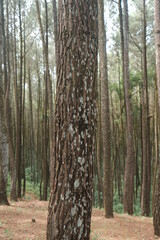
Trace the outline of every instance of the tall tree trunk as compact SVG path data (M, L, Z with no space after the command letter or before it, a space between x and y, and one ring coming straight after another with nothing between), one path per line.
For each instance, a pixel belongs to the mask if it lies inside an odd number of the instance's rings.
M19 160L19 133L18 135L20 125L19 118L19 97L18 80L17 71L18 67L17 60L17 42L16 35L17 31L16 22L16 1L14 1L14 89L15 105L16 127L16 133L15 131L16 139L16 147L15 151L16 167L16 172L17 174L18 167L17 167ZM18 178L16 174L16 181L17 179Z
M18 5L19 3L19 24L20 42L20 62L19 79L19 101L18 105L19 111L18 110L17 128L17 136L18 134L17 141L17 153L16 151L17 157L17 174L18 188L18 192L17 194L20 199L21 197L21 186L22 168L22 146L21 142L22 136L21 137L22 133L22 76L23 60L22 37L22 25L21 8L21 0L19 0Z
M3 33L4 39L4 45L3 52L5 64L4 65L4 75L5 81L7 84L7 86L5 94L4 111L5 117L5 122L7 133L7 137L9 145L10 167L11 165L11 189L10 198L15 201L17 200L16 191L16 161L15 157L14 152L12 137L12 132L10 120L9 120L11 116L10 115L11 110L10 103L10 63L9 44L9 25L8 20L9 22L8 4L8 0L7 1L6 11L7 15L7 40L6 42L5 32ZM7 61L8 63L8 73L7 70ZM4 30L4 25L3 28ZM6 51L7 49L7 53Z
M47 195L48 177L48 165L47 158L48 138L47 128L48 118L47 114L48 98L48 85L46 72L44 72L45 85L44 102L44 110L43 115L44 113L43 126L43 135L42 133L43 138L43 142L42 155L43 159L42 160L42 167L43 191L43 200L47 201Z
M159 0L155 0L155 35L156 53L156 65L157 81L158 99L159 114L160 112L160 2ZM159 165L159 169L157 183L154 199L154 206L153 215L154 231L155 235L160 236L160 163Z
M31 158L32 170L33 180L35 184L35 173L36 175L35 170L36 172L35 165L35 157L36 159L35 152L35 146L34 133L34 129L33 114L32 93L32 87L31 78L30 67L28 70L28 80L29 92L29 96L30 112L30 121L31 137Z
M48 167L49 163L47 161L47 148L48 144L47 137L47 119L48 101L49 103L49 140L50 158L51 158L53 151L52 152L53 146L53 113L52 94L52 86L49 69L48 50L48 16L47 5L47 1L45 0L45 5L46 25L46 37L45 39L44 31L40 14L39 0L36 0L36 3L37 13L39 25L41 36L43 48L43 52L44 64L45 72L44 76L45 82L45 89L44 118L44 135L43 154L43 190L44 200L47 200L47 192L48 172Z
M121 55L122 67L122 71L123 85L123 89L124 87L124 34L123 27L124 29L123 25L124 27L123 20L122 5L122 0L119 0L118 2L119 14L120 30L121 46ZM126 158L125 143L125 130L123 125L123 121L121 121L122 125L123 137L123 168L125 173L125 166ZM122 111L121 109L121 113L122 115ZM124 97L125 99L125 94ZM122 110L122 105L121 108ZM121 98L120 100L122 100ZM121 94L120 95L121 97Z
M154 207L154 200L155 194L156 180L158 168L159 151L158 143L159 135L158 127L160 127L158 123L159 123L158 104L158 95L157 86L157 82L155 82L156 86L155 87L155 110L154 114L155 118L154 125L154 131L155 131L154 135L155 139L154 139L155 155L155 162L153 168L154 169L153 176L153 181L152 186L153 184L152 199L152 213L153 215Z
M119 11L119 15L120 29L121 46L121 50L122 62L122 69L123 73L122 75L124 79L124 27L123 20L122 5L122 0L119 0L118 3Z
M105 216L108 218L113 217L113 199L112 180L112 176L111 155L111 138L110 117L110 112L109 99L108 78L107 67L106 46L106 37L105 33L104 16L104 4L103 0L99 0L98 3L98 16L99 38L99 54L101 65L100 64L101 80L101 123L102 127L103 147L103 162L104 172L103 193L103 197L105 212Z
M56 98L54 146L53 153L53 160L51 166L51 191L49 205L49 210L47 232L47 239L54 239L58 240L67 239L89 239L91 218L93 181L93 162L95 155L95 138L96 116L96 99L97 55L97 0L79 0L81 1L67 0L65 1L59 0L59 38L58 77Z
M147 59L146 55L147 51L146 42L146 2L147 1L143 0L143 79L142 100L142 143L143 155L142 153L143 161L142 182L141 206L142 215L147 216L149 216L150 212L150 196L151 176L151 168L150 139L150 130L149 109L148 89L147 68Z
M101 77L99 72L98 85L98 89L97 106L97 147L96 151L97 153L96 157L97 163L97 169L98 185L99 203L99 207L101 208L103 204L101 204L101 193L103 193L103 187L101 165L102 154L101 153L101 145L102 141L101 130Z
M25 172L26 162L25 153L26 137L25 133L26 135L26 128L25 130L26 123L25 114L25 110L26 102L25 104L26 88L25 89L26 81L26 39L25 41L26 35L26 28L25 19L24 22L24 44L23 49L24 59L23 64L24 68L23 75L23 82L24 86L23 91L23 196L25 196L26 186L26 176Z
M4 43L4 17L3 4L3 0L1 0L0 3L0 205L9 205L9 203L7 199L6 187L7 187L8 168L9 160L9 152L6 134L5 124L4 113L4 95L3 90L4 88L2 78L2 52L4 48L3 41Z
M134 183L134 179L135 159L134 147L133 132L133 117L132 119L133 114L132 105L130 95L130 86L129 65L129 30L128 9L128 2L127 0L123 0L124 8L124 92L125 98L126 118L126 139L127 153L127 157L125 167L124 182L124 186L123 197L124 195L123 202L124 212L129 212L127 213L133 215L133 201Z
M57 13L57 9L56 0L52 0L53 12L54 27L54 34L55 48L55 56L56 70L57 70L58 55L58 48L57 44L58 46L57 42L58 34L57 29L58 31L58 27L57 24L58 26Z
M50 75L49 66L48 48L48 8L47 1L45 0L45 4L46 26L46 33L45 50L46 66L46 73L48 88L48 92L49 98L48 96L49 104L49 142L50 156L50 161L48 163L49 166L52 158L53 148L53 108L52 91L52 83Z
M119 196L122 203L122 196L123 198L122 189L122 179L121 179L123 175L122 166L124 170L125 162L125 134L123 118L123 110L124 110L123 106L124 106L122 93L121 86L121 71L123 71L123 66L121 69L121 63L119 53L117 53L118 57L118 63L119 81L119 98L120 118L120 129L121 135L120 139L121 139L120 145L119 156L119 170L118 168L119 176L118 181L119 189L118 187L119 192ZM121 37L123 40L123 27L122 29ZM123 65L123 54L121 54L122 62ZM121 48L123 48L123 44L125 43L121 43ZM121 2L120 5L121 7ZM122 19L122 16L121 17ZM122 51L123 53L123 50Z
M41 139L40 135L41 137L40 130L41 132L40 124L40 120L41 104L41 83L39 70L38 61L37 64L37 74L38 82L38 86L37 93L38 91L37 102L37 183L38 183L40 179L41 163L41 157L42 153L41 148Z

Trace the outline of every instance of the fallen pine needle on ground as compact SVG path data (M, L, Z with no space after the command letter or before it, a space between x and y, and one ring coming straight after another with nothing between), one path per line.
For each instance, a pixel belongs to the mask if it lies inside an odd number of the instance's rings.
M25 198L17 202L11 202L11 206L0 206L0 240L46 240L46 230L47 216L48 202L43 201L39 201L33 194L27 194ZM91 236L91 240L147 240L160 239L160 238L154 237L154 233L153 229L152 218L129 216L126 214L114 214L114 219L106 219L104 216L104 211L97 209L93 209L92 214Z

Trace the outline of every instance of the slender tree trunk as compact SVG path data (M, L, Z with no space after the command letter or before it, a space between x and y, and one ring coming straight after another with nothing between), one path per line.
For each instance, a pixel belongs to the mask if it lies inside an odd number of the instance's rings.
M33 113L32 95L32 89L31 76L30 69L29 67L28 74L28 80L29 92L29 96L30 112L30 121L31 137L31 157L32 165L32 169L33 173L32 171L33 178L34 184L35 182L35 173L36 175L35 170L36 172L35 165L35 147L34 132L34 128Z
M97 56L97 0L81 0L77 2L73 0L63 1L59 0L59 48L58 77L56 99L55 122L55 128L53 156L54 156L51 167L51 192L49 204L49 211L47 231L47 239L54 239L58 240L67 239L89 239L91 218L93 181L93 162L95 155L95 139L96 117L96 100Z
M23 49L24 59L23 64L24 68L23 75L23 81L24 85L23 92L23 196L25 196L26 186L26 173L25 175L26 161L25 155L26 147L26 124L25 115L25 111L26 101L25 103L26 89L25 87L26 83L26 39L25 41L26 35L26 30L25 19L24 22L24 44Z
M47 149L48 145L47 134L47 126L48 118L47 114L48 98L48 88L47 81L46 72L44 73L45 85L44 102L44 110L43 129L43 141L42 158L43 156L42 164L42 168L43 184L43 200L47 200L47 194L48 178L48 172L47 155Z
M156 65L157 81L158 99L158 103L159 113L160 111L160 2L159 0L155 0L155 36L156 54ZM154 199L154 206L153 215L154 231L155 235L160 236L160 163L159 165L159 169L157 182L155 194Z
M142 146L143 152L142 156L143 158L143 167L142 184L141 205L141 207L142 215L149 216L150 210L150 196L151 176L151 170L150 141L150 130L149 109L148 89L147 70L147 59L146 55L147 51L146 44L146 2L147 1L143 0L143 79L142 100L142 140L143 148Z
M18 67L17 60L17 47L16 30L17 32L16 23L16 2L14 2L14 90L15 104L15 108L16 114L15 112L16 124L16 134L15 132L16 138L16 148L15 152L16 166L16 174L18 169L19 155L19 141L20 143L19 136L19 129L20 125L19 118L19 100L18 102L19 97L18 80L17 71ZM15 177L18 178L18 176Z
M38 61L37 63L37 74L38 82L38 86L37 93L38 91L37 106L37 182L39 182L40 178L41 162L41 157L42 153L41 148L41 139L40 135L41 137L40 130L41 132L40 124L40 120L41 104L41 86L40 77L39 70Z
M123 0L124 8L124 92L125 98L126 118L126 139L127 153L127 157L125 166L124 183L124 187L123 196L124 196L123 200L124 212L129 212L127 213L133 215L133 201L134 183L134 179L135 159L134 145L133 134L133 117L132 119L133 114L132 105L130 95L130 86L129 65L129 30L128 9L128 2L127 0Z
M47 81L48 87L48 92L49 98L48 96L49 104L49 142L50 156L50 160L48 164L49 165L52 158L53 148L53 107L52 90L52 83L49 70L49 66L48 49L48 8L47 1L45 0L45 5L46 21L46 39L45 50L46 66Z
M122 69L123 73L122 75L124 78L124 27L123 20L122 5L122 0L119 0L118 3L119 11L119 15L120 29L121 44L121 49L122 63Z
M101 65L100 64L101 80L101 124L102 128L103 146L103 164L104 170L103 195L105 212L105 216L108 218L113 217L113 199L112 180L112 176L111 155L111 138L110 117L110 112L109 99L108 78L107 67L106 46L105 26L104 23L104 4L103 0L99 0L98 3L98 16L99 38L99 54Z
M154 166L153 181L152 186L153 184L152 199L152 213L153 215L154 207L154 199L155 195L156 179L158 169L159 149L158 145L159 133L158 129L159 123L158 125L159 120L158 107L158 98L157 87L156 85L155 94L155 115L154 113L155 119L154 127L155 135L154 133L155 139L154 143L155 149L155 162Z
M122 188L121 179L123 172L122 167L122 165L124 170L125 162L125 138L124 134L125 130L124 130L123 113L123 108L124 104L123 103L123 99L121 87L121 70L120 57L118 52L118 63L119 81L119 94L120 102L119 100L120 114L120 129L121 135L120 139L121 139L120 147L121 151L119 149L119 196L122 202L123 193L122 195ZM123 39L123 32L122 30L121 36L122 34L121 38ZM121 42L121 49L123 45ZM123 54L122 56L122 61L123 59ZM120 5L121 7L121 2ZM123 65L123 60L122 63ZM123 72L123 67L122 70ZM123 28L121 29L123 30ZM122 19L122 16L121 17Z
M57 44L58 46L57 42L58 34L57 29L58 31L58 25L57 27L58 23L57 14L57 9L56 0L52 0L53 12L54 27L54 34L55 48L55 58L56 68L57 70L58 55L58 48Z
M121 46L121 53L122 69L122 73L123 85L123 89L124 87L124 34L123 27L124 29L123 25L124 27L123 20L122 5L122 0L119 0L118 3L119 10L119 14L120 30ZM123 137L123 168L125 173L125 166L126 158L125 143L125 130L123 125L123 121L121 121L122 125ZM121 115L122 113L122 104L121 106ZM125 96L124 94L124 98L125 100ZM124 91L125 93L125 90Z
M103 184L102 180L101 165L102 154L101 153L101 145L102 141L101 130L101 77L99 73L98 84L98 90L97 107L97 150L96 148L97 152L97 158L96 156L97 164L97 173L98 179L99 199L99 207L101 208L103 204L101 204L101 192L103 196Z
M22 168L22 146L21 142L22 136L21 137L22 133L22 76L23 60L22 37L22 25L21 8L21 1L19 0L19 23L20 41L20 63L19 80L19 107L17 123L17 133L18 137L17 138L17 172L18 190L18 197L21 198L21 186Z
M43 141L44 139L43 146L43 160L42 164L43 170L43 194L44 200L47 200L47 194L48 174L48 167L49 163L47 161L47 149L48 145L47 136L47 119L48 101L49 103L49 141L50 157L52 156L53 142L53 114L52 95L52 86L51 82L49 69L48 52L48 18L47 7L47 3L45 0L45 4L46 24L46 39L45 37L41 19L40 12L39 1L37 0L36 1L37 14L41 36L43 47L43 54L45 73L44 71L45 87L45 91L44 110L44 126L43 124L44 130L44 136Z

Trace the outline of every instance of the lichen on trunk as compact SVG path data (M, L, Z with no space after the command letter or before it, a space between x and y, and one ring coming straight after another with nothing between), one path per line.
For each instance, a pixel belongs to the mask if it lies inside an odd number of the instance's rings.
M74 239L89 239L90 232L91 212L92 206L93 162L95 155L95 141L96 119L96 92L97 62L97 1L82 0L77 2L65 0L66 1L59 1L59 35L58 48L57 89L55 115L54 131L54 137L53 160L51 166L51 191L49 205L49 210L47 232L47 239L65 240Z

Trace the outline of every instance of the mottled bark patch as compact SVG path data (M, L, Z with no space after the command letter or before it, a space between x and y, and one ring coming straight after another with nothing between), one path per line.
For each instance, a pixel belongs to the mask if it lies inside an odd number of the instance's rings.
M58 56L59 62L57 72L57 89L55 114L54 153L51 174L51 192L49 206L49 210L47 234L47 239L54 239L58 240L67 239L89 239L92 202L93 161L95 154L95 141L96 119L96 86L97 58L97 1L82 0L77 2L72 0L70 1L66 0L64 1L59 1L59 41Z
M7 195L6 194L6 190L8 174L9 155L9 150L6 136L5 127L3 123L3 120L0 112L0 205L2 204L6 204L8 205Z

